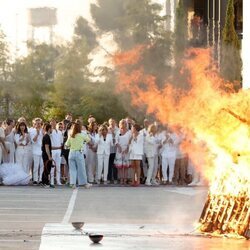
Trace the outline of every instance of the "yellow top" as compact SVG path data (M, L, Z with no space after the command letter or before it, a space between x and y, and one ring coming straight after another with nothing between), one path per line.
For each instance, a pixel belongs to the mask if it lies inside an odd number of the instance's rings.
M75 135L75 138L71 137L68 137L67 141L66 141L65 145L71 149L69 150L76 151L82 150L83 146L84 143L88 143L90 140L90 138L86 135L79 133Z

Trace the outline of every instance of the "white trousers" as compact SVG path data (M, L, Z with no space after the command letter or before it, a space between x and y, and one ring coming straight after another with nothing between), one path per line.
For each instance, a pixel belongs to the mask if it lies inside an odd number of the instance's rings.
M86 158L86 169L88 182L93 182L94 180L94 176L95 178L96 182L98 178L97 177L96 169L97 163L97 154L90 149L87 151Z
M175 165L176 157L170 157L162 156L162 169L163 181L168 181L166 180L172 181L174 174L174 169ZM167 176L167 169L169 166L169 179Z
M107 181L108 170L109 162L109 155L102 154L98 154L97 156L98 160L98 180L102 179L101 178L102 173L103 171L103 180L106 181Z
M154 165L152 177L152 180L155 181L159 166L159 159L157 154L154 158Z
M26 147L28 160L28 164L30 171L31 171L33 164L33 158L32 145L27 145Z
M29 153L27 147L28 146L19 146L16 148L15 155L16 159L16 163L20 165L27 174L30 175L30 170L29 159L29 155L28 155Z
M33 167L33 181L38 181L38 177L39 178L39 182L42 181L42 174L44 169L44 165L43 160L41 155L33 155L34 166Z
M151 183L151 180L155 180L156 174L157 174L158 166L158 155L156 155L152 157L147 157L148 165L147 176L146 183Z
M56 178L57 184L61 184L61 151L60 149L58 150L52 150L52 157L55 162L56 166L56 169L54 169L52 168L51 174L51 178L52 180L52 176L54 179L54 171L56 171ZM53 173L53 176L52 175Z

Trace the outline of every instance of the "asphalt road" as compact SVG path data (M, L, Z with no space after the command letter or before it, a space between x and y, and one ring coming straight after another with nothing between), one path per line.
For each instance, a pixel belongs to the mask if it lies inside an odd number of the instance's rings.
M0 250L38 250L40 245L42 231L46 223L69 223L73 221L84 221L85 223L106 224L118 224L122 225L127 224L139 224L166 225L170 232L174 232L178 235L179 232L190 232L194 229L194 224L199 218L207 193L207 188L203 187L198 187L194 188L188 187L183 188L181 187L163 186L157 187L114 187L106 186L99 187L95 186L88 190L81 187L75 191L67 187L61 187L53 189L47 189L39 187L28 186L24 187L10 187L0 186ZM238 246L242 249L249 249L249 241L234 241L234 250ZM198 241L193 237L185 239L191 242ZM226 244L229 250L230 248L229 240ZM193 248L191 249L203 249L205 248Z

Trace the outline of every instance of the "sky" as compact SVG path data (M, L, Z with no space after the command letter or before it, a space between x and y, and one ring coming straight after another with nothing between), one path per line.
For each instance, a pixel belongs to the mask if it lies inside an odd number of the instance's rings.
M78 16L82 16L91 22L92 22L90 12L90 4L95 2L95 0L0 0L0 27L6 35L6 39L10 45L10 50L14 58L23 55L27 54L26 46L26 42L31 36L31 28L28 24L28 8L47 7L52 7L57 8L57 17L58 23L54 28L54 32L55 34L54 39L58 41L63 40L70 40L73 33L74 24ZM250 86L250 57L247 55L250 47L249 43L250 37L250 25L244 25L243 30L245 40L243 37L243 62L248 62L243 65L243 77L246 81L245 85L248 89ZM112 53L117 49L112 40L112 36L107 35L100 40L103 47ZM103 49L99 48L99 50L95 51L93 65L101 65L106 63L105 57L107 54ZM36 38L46 41L48 41L48 33L46 29L41 28L35 32ZM250 8L250 1L244 1L243 13L244 23L250 24L250 17L245 11ZM153 0L163 4L166 0Z
M78 16L82 16L87 19L91 21L91 17L89 12L90 4L94 2L94 0L0 0L0 24L2 29L6 35L6 39L11 45L11 51L18 52L14 54L17 56L22 55L26 53L26 43L27 39L31 37L31 26L28 25L28 8L47 7L52 7L57 8L57 18L58 24L54 27L55 39L58 40L70 40L72 35L75 21ZM36 38L46 41L48 38L48 30L44 28L40 28L35 31Z

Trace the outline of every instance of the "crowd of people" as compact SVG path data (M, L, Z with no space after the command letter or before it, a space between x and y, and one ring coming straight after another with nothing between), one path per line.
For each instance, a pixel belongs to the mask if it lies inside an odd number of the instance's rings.
M168 127L164 127L155 122L145 119L142 127L129 118L122 119L118 123L112 118L102 124L98 124L96 120L91 114L88 118L88 125L84 125L81 119L73 120L72 114L68 113L63 121L59 122L54 119L43 123L42 119L38 118L33 119L31 128L29 127L25 118L21 116L16 122L10 118L0 123L0 182L6 185L39 185L54 188L55 184L59 186L66 184L73 188L80 186L89 188L93 185L102 185L113 184L137 186L142 185L150 186L155 185L200 185L197 173L191 165L187 154L183 153L180 146L185 139L185 135L180 130L174 131Z

